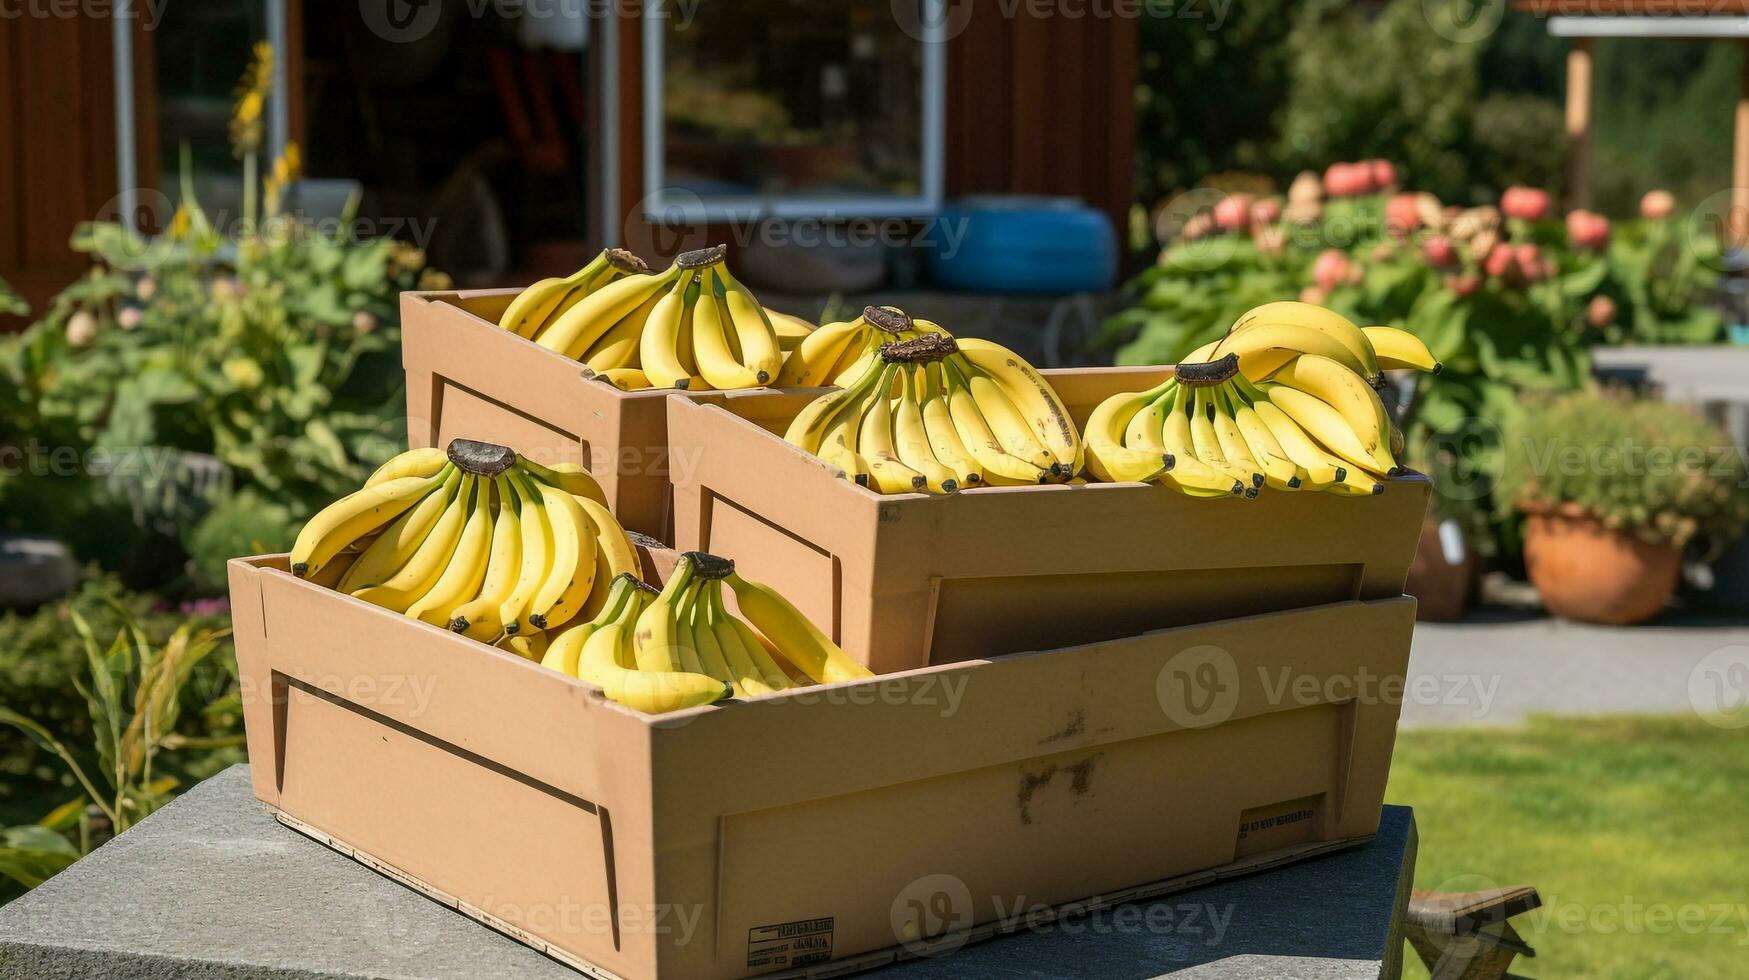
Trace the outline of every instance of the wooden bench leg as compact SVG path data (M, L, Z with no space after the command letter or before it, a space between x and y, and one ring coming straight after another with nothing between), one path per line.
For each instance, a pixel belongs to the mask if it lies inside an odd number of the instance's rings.
M1502 922L1487 926L1474 934L1459 936L1436 935L1411 925L1405 931L1410 943L1429 970L1432 980L1503 980L1511 964L1525 945L1510 923Z

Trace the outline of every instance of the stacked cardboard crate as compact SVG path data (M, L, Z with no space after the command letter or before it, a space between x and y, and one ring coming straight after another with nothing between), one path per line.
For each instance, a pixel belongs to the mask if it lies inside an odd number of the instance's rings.
M778 971L836 973L935 950L1046 916L1191 885L1217 870L1262 867L1366 839L1376 829L1399 709L1386 682L1405 670L1415 604L1400 593L1430 491L1425 479L1399 479L1376 499L1267 492L1256 501L1204 501L1137 484L984 489L948 496L879 496L849 482L777 435L812 393L624 393L582 376L576 364L491 326L510 294L409 295L404 302L410 413L419 445L467 437L504 443L537 459L575 459L593 467L627 526L735 559L746 576L775 584L878 677L649 717L614 703L586 683L291 576L278 557L235 561L231 578L256 793L290 824L588 973L627 977L734 977ZM1101 397L1159 373L1096 369L1050 375L1079 422ZM663 472L627 471L618 464L661 451ZM654 579L671 567L674 550L646 554Z

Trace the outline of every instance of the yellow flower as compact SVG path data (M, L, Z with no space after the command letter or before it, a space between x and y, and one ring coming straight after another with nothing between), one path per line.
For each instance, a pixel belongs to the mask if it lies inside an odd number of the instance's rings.
M251 390L260 386L264 380L264 372L260 364L251 358L239 357L225 361L222 368L225 375L234 385L242 389Z

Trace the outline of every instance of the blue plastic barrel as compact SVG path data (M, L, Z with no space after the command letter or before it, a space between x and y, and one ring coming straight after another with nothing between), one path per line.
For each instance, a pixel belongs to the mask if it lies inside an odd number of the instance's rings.
M1118 273L1116 235L1106 216L1074 199L1025 196L977 196L960 199L946 207L929 231L926 253L931 277L941 287L962 291L1048 294L1103 291L1111 287Z

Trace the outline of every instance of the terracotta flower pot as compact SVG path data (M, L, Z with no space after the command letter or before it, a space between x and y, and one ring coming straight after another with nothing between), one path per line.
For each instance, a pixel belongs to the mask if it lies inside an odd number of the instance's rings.
M1633 535L1608 528L1577 505L1567 504L1551 509L1524 508L1528 516L1525 541L1525 561L1529 577L1538 590L1549 612L1564 619L1613 625L1628 625L1643 622L1660 612L1674 592L1678 582L1681 554L1674 546L1649 543Z
M1424 521L1415 558L1409 570L1405 591L1418 599L1417 619L1422 621L1449 622L1461 619L1469 608L1473 588L1476 565L1475 558L1466 541L1460 541L1455 554L1448 550L1441 538L1441 520L1430 517Z

